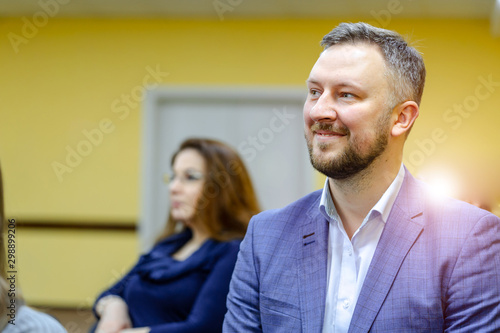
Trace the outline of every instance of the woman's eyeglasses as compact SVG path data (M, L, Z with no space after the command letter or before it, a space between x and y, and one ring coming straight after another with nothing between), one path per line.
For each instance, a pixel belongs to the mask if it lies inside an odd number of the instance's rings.
M195 182L196 182L205 178L204 177L203 173L197 171L191 170L187 170L187 171L183 173L178 175L174 173L170 175L166 174L165 174L163 178L164 182L170 185L171 184L177 179L183 184Z

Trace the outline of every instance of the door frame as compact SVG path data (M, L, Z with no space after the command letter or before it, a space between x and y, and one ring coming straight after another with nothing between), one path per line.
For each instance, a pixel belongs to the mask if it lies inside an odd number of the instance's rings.
M274 102L283 101L287 103L293 103L304 104L306 91L304 87L290 86L285 87L271 86L203 86L164 85L159 87L146 89L145 96L143 103L141 168L140 200L139 217L139 243L141 252L147 251L152 246L151 239L155 239L152 234L155 224L153 211L155 187L159 186L158 180L155 176L155 157L154 153L157 149L156 145L159 131L159 114L162 110L161 104L167 101L191 101L202 100L225 101L254 100ZM313 184L313 175L311 175L311 188Z

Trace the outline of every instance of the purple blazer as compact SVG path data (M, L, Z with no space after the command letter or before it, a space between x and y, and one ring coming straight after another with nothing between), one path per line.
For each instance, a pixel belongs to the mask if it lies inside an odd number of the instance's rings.
M500 332L500 219L493 214L452 198L437 202L429 194L430 188L412 177L407 170L404 181L381 236L356 305L348 332ZM319 213L320 189L281 209L263 212L253 218L241 247L231 283L223 332L322 332L325 307L327 267L328 221Z

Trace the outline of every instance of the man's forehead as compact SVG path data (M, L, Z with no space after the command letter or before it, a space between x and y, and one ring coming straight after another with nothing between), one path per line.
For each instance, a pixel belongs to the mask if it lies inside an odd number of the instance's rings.
M341 44L332 46L326 49L321 53L311 70L311 74L308 81L314 81L314 75L320 75L323 70L339 70L343 68L356 67L383 66L385 69L385 60L378 46L365 43L357 43L355 44Z
M317 62L321 59L330 57L333 55L339 58L344 58L348 60L355 58L361 58L369 56L380 59L380 60L384 61L384 56L382 51L378 45L371 43L365 43L360 42L356 43L348 43L336 44L329 47L322 51L319 56Z
M325 49L320 53L324 53L325 51L329 51L342 48L349 48L370 49L378 52L382 55L383 51L379 45L373 42L365 41L354 41L350 42L341 42L337 44L333 44Z
M366 43L346 44L333 45L323 51L314 65L306 82L307 86L322 86L329 85L337 87L350 87L358 90L371 89L379 90L383 87L386 87L387 81L386 73L387 69L383 56L378 46Z

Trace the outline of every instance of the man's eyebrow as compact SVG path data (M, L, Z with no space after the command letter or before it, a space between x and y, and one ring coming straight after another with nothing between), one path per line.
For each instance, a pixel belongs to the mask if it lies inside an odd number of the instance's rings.
M310 83L313 84L317 84L320 82L313 78L309 78L305 80L306 84Z
M348 87L359 88L359 85L356 84L351 82L341 82L337 84L337 86L344 87Z
M342 87L351 87L356 89L360 89L360 86L357 84L353 82L343 81L344 82L339 82L335 84L335 86ZM321 83L317 80L313 78L309 78L306 80L306 84L319 84Z

